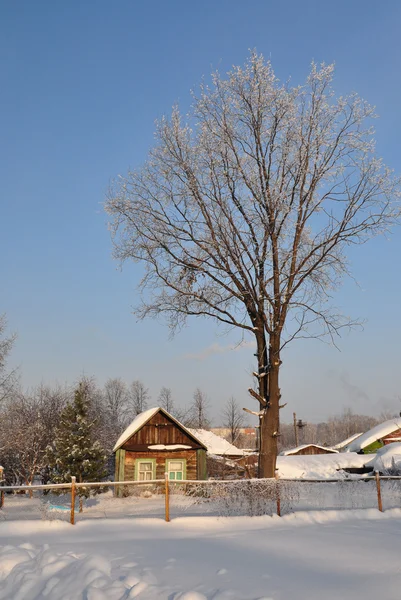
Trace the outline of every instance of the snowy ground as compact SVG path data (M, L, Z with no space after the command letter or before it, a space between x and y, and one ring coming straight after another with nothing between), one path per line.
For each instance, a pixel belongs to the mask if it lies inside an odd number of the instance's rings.
M95 519L79 522L74 526L58 521L0 521L0 599L21 600L49 599L53 600L125 600L131 598L177 600L315 600L400 599L401 567L399 550L401 539L401 509L395 509L382 514L375 510L342 511L298 513L284 517L234 517L230 518L200 517L177 518L168 524L159 519Z

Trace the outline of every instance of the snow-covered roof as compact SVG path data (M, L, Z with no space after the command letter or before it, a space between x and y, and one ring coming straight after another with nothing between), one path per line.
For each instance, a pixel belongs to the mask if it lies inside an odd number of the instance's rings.
M305 478L313 478L323 479L339 477L346 477L347 475L343 469L352 468L363 468L369 459L367 456L349 452L350 453L336 453L313 455L281 456L277 457L277 468L280 477L300 479Z
M383 472L394 467L401 470L401 443L391 443L379 449L375 455L374 453L372 460L367 463L367 466L371 466L373 470Z
M359 437L354 441L347 447L347 452L358 452L362 450L371 444L378 440L379 440L397 430L401 428L401 418L399 417L384 422L374 427Z
M147 423L156 413L161 412L169 418L185 431L186 433L202 446L204 446L204 444L190 429L186 428L171 415L161 407L153 407L139 414L135 418L118 439L113 449L113 452L117 451L120 447ZM174 449L167 446L162 449ZM152 449L156 449L154 446Z
M335 445L331 446L335 449L340 450L345 447L347 446L352 442L362 435L362 433L357 433L353 435Z
M218 455L240 456L244 456L244 451L236 447L223 438L208 430L188 428L188 430L193 436L199 440L206 446L208 453Z
M325 450L328 454L333 453L338 453L338 451L333 448L328 447L320 446L316 444L303 444L303 445L283 451L279 454L282 456L286 456L294 454L304 449L309 447L313 447Z

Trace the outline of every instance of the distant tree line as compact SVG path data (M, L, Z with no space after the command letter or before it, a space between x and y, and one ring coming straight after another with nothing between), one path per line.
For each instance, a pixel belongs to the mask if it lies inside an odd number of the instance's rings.
M150 404L160 406L186 426L196 429L209 429L212 425L211 414L211 401L202 389L196 388L187 407L178 407L171 388L163 386L153 402L149 390L141 380L137 379L128 384L120 378L111 378L100 388L93 378L83 378L72 386L50 386L42 384L24 392L19 382L17 370L7 368L7 361L16 336L6 333L6 318L0 315L0 463L4 468L7 482L17 484L29 484L39 477L43 482L70 480L73 465L78 478L89 480L90 471L95 479L106 473L104 468L106 458L111 457L114 444L122 432L137 415L149 408ZM399 415L384 411L378 418L355 413L347 407L340 415L330 417L323 423L309 423L299 433L299 443L313 443L325 446L332 446L353 435L367 430L379 422ZM243 433L246 425L245 415L235 398L231 397L226 402L216 424L223 427L226 439L239 447L256 448L256 436ZM279 451L296 445L293 423L281 423L278 439ZM75 435L80 426L85 433L81 435L83 445L70 455L65 448L72 448L68 436ZM90 448L91 467L78 467L76 456L88 454Z
M382 421L390 419L397 416L391 412L383 412L377 417L354 413L351 408L345 408L341 414L329 417L326 422L316 423L307 423L305 427L298 431L298 442L300 445L309 443L316 444L323 446L333 446L339 443L357 433L363 433ZM279 446L280 451L296 446L294 424L282 423L280 427Z

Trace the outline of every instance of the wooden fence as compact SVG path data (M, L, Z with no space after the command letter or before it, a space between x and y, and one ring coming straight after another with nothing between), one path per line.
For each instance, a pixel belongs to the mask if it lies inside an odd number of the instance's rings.
M38 485L31 485L9 486L4 485L4 481L0 483L0 509L4 507L5 503L5 494L21 491L25 491L32 492L36 490L46 491L57 490L65 490L70 492L71 499L70 506L70 524L75 525L75 507L77 491L82 488L116 488L120 486L145 486L154 485L163 486L163 492L165 497L164 508L164 514L166 523L170 521L170 502L171 486L182 486L186 484L192 485L207 486L217 484L223 484L227 486L233 485L243 481L249 482L268 482L274 487L275 495L276 514L281 517L281 505L282 499L280 491L281 485L287 482L293 482L298 484L307 483L339 483L344 484L348 483L353 484L360 481L376 481L377 503L378 510L383 512L381 481L386 480L396 480L401 481L401 476L383 476L376 472L374 476L357 479L336 478L318 479L304 479L276 478L268 480L237 480L188 480L174 481L168 479L168 473L165 474L165 480L133 481L109 481L97 482L77 483L74 476L70 483Z

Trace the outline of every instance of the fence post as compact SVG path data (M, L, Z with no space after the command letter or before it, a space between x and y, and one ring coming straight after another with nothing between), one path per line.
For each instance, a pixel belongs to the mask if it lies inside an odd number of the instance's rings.
M275 475L276 485L275 483L276 491L276 497L277 511L277 515L280 516L281 516L281 501L280 494L279 481L279 477L278 470L275 471Z
M168 472L166 472L165 475L165 521L168 522L170 521L169 508L169 485Z
M3 474L4 476L4 471L3 467L0 466L0 509L3 508L4 504L4 492L1 488L5 482L4 481Z
M376 486L377 490L378 508L380 512L383 512L382 499L381 493L380 476L378 471L375 471Z
M71 509L70 522L73 526L75 523L75 504L76 486L75 488L76 481L76 477L72 475L71 480Z

